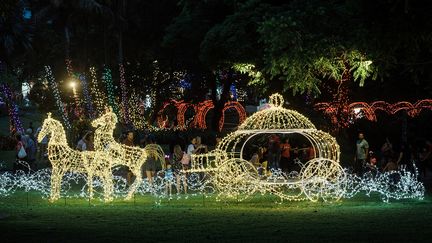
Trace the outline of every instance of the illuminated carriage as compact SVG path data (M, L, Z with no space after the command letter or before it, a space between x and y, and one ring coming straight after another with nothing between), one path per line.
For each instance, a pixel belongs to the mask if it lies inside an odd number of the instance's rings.
M208 175L220 198L234 198L239 200L244 199L256 193L268 193L276 195L282 200L306 200L317 201L321 198L326 201L340 199L345 191L346 174L339 163L339 147L335 138L325 132L318 130L306 117L295 111L282 108L284 102L282 96L274 93L270 98L270 108L257 112L248 118L240 125L238 130L226 136L217 146L215 150L204 155L192 155L192 172L204 172ZM259 174L256 167L243 158L245 147L248 141L261 134L298 134L304 136L314 147L315 158L301 165L300 173L288 175L280 171L272 171L271 175L263 178Z

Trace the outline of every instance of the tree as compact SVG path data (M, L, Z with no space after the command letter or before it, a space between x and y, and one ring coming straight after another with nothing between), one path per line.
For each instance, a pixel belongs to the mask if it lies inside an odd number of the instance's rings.
M66 1L62 0L58 1L51 0L45 1L40 5L38 10L35 15L36 22L45 21L52 22L54 26L63 31L64 37L64 56L67 63L70 61L71 57L71 39L72 29L74 28L73 23L83 19L87 19L87 16L95 13L103 15L104 14L109 14L110 12L109 8L95 0L78 0Z
M8 72L9 68L14 66L14 61L19 58L16 57L21 55L32 48L32 24L24 18L23 13L25 6L25 1L4 1L1 6L0 15L0 72Z

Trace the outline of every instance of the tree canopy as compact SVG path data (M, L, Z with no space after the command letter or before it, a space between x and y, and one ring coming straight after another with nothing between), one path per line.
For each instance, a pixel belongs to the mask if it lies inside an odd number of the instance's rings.
M162 69L173 71L183 70L187 72L200 96L204 96L207 89L214 89L216 79L215 72L222 71L235 74L229 77L272 93L276 90L297 94L307 93L316 96L323 96L329 83L345 81L350 83L353 90L359 90L359 86L372 89L406 87L405 94L412 97L418 95L418 87L422 87L421 96L431 95L432 33L431 7L424 1L396 0L361 1L357 0L304 1L300 0L281 1L273 0L183 0L179 1L93 0L65 1L40 0L36 1L4 1L1 6L0 25L1 32L0 41L2 65L9 70L21 69L22 79L26 79L42 70L43 65L53 65L64 71L64 59L70 57L75 68L84 70L90 66L116 65L121 62L150 64L157 59ZM23 10L31 10L31 17L24 17Z

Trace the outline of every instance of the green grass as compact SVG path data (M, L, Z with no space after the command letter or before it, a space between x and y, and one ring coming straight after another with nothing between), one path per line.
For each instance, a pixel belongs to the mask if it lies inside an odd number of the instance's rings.
M29 193L28 207L26 193L18 192L8 197L0 198L0 230L2 234L2 242L17 241L52 242L101 241L174 241L178 242L227 241L302 241L335 241L339 242L358 241L421 241L426 242L432 240L432 231L428 230L432 213L431 196L421 201L413 200L385 203L376 198L361 197L334 203L288 202L281 204L274 203L274 198L259 196L244 202L216 202L213 197L204 199L200 196L193 196L188 199L172 200L163 200L159 206L155 204L154 198L150 196L137 196L135 200L125 202L120 199L106 205L98 200L89 201L83 198L62 200L51 204L35 193Z

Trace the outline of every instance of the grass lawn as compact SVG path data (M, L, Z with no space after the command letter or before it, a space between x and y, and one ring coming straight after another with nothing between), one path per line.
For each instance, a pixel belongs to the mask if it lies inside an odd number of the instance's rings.
M428 196L422 201L413 200L384 203L378 198L361 197L334 203L288 202L276 205L273 198L259 196L244 202L216 202L213 197L203 200L202 196L193 196L188 199L173 200L171 201L163 200L159 206L154 203L154 198L150 196L137 196L135 201L127 201L117 200L109 204L104 204L97 200L89 202L85 198L61 200L52 204L41 198L39 194L29 193L29 203L27 207L27 195L23 192L17 192L11 196L0 198L0 222L1 242L21 241L48 242L74 242L85 241L94 242L113 241L117 242L142 241L172 241L181 242L190 241L194 242L211 241L278 241L302 242L307 241L321 242L326 241L349 242L353 241L426 242L432 239L430 224L432 217L432 197Z

